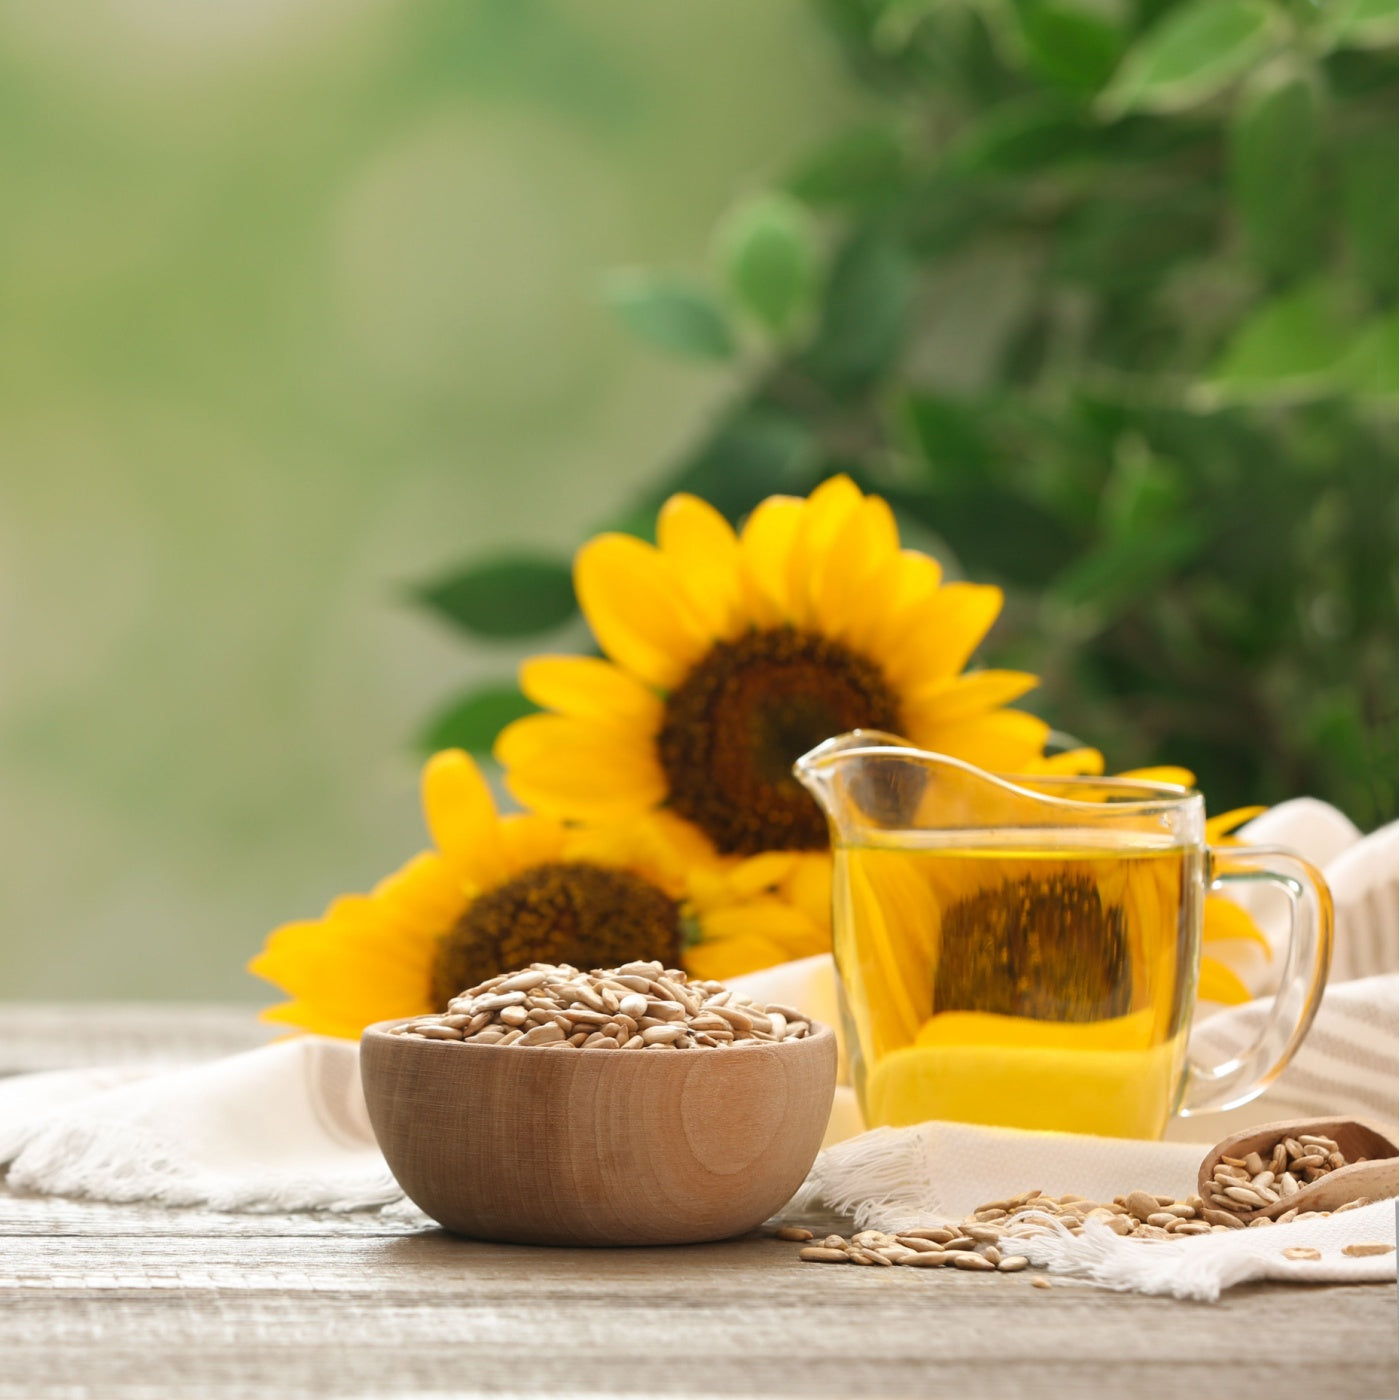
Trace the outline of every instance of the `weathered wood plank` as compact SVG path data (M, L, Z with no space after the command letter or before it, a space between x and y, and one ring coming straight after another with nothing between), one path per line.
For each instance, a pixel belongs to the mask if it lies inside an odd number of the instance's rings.
M96 1385L103 1396L174 1394L193 1381L204 1396L429 1393L887 1395L1017 1396L1031 1393L1092 1396L1281 1393L1312 1387L1336 1400L1393 1393L1395 1289L1261 1286L1235 1290L1213 1309L1060 1284L1041 1292L1022 1276L815 1267L798 1263L794 1246L758 1241L663 1250L577 1251L472 1244L431 1232L394 1239L208 1239L195 1255L181 1239L123 1240L119 1254L98 1239L7 1240L0 1259L0 1352L6 1359L0 1394L45 1397Z

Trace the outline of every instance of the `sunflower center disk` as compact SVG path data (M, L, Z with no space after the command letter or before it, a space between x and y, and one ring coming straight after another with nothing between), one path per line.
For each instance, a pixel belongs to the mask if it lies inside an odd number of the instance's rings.
M734 641L717 643L670 696L657 744L673 810L702 828L723 854L753 854L767 850L817 850L827 845L826 822L817 804L790 773L796 759L826 739L857 728L901 729L898 703L877 667L841 644L812 633L783 628L750 633Z
M432 1000L441 1009L452 997L502 971L520 968L535 962L565 963L584 969L615 966L628 961L660 959L669 968L678 964L682 943L678 903L638 875L581 862L562 862L537 865L476 898L439 944L432 972Z

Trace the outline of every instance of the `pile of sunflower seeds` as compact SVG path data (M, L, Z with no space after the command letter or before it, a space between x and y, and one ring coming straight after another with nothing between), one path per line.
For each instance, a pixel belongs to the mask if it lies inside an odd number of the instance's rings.
M1350 1163L1333 1139L1321 1136L1301 1135L1297 1138L1284 1137L1275 1144L1267 1156L1254 1150L1242 1158L1223 1156L1213 1171L1211 1202L1222 1211L1237 1214L1247 1214L1297 1194L1300 1188ZM1296 1218L1292 1212L1284 1212L1288 1218Z
M392 1029L391 1035L461 1043L580 1048L611 1050L726 1048L747 1043L773 1043L808 1036L809 1020L791 1005L754 1003L715 981L690 981L684 972L651 960L583 973L571 966L536 963L526 969L493 977L453 998L445 1013L420 1017Z
M788 1225L775 1231L776 1238L804 1243L799 1257L806 1262L933 1267L948 1265L966 1270L1016 1272L1027 1267L1028 1259L1016 1251L1016 1242L1061 1226L1074 1235L1082 1234L1088 1222L1095 1219L1120 1236L1149 1240L1162 1240L1284 1223L1289 1219L1321 1218L1371 1203L1363 1197L1331 1211L1290 1212L1276 1222L1264 1216L1247 1223L1235 1213L1215 1209L1193 1194L1183 1200L1136 1190L1105 1204L1072 1194L1053 1197L1035 1189L1007 1199L985 1203L960 1222L888 1232L862 1230L848 1239L834 1233L818 1241L810 1230Z

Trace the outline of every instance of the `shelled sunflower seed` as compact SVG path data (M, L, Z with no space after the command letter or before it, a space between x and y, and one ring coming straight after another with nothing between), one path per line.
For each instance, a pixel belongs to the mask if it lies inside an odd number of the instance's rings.
M1283 1136L1267 1153L1252 1151L1242 1157L1224 1156L1217 1163L1212 1174L1211 1204L1222 1212L1244 1215L1296 1195L1301 1188L1350 1163L1333 1139L1316 1135Z
M1094 1220L1121 1236L1156 1241L1246 1229L1247 1223L1236 1214L1216 1210L1194 1194L1181 1199L1136 1190L1105 1204L1072 1194L1055 1197L1033 1189L1010 1198L985 1203L962 1220L895 1231L861 1230L848 1239L836 1233L817 1241L808 1230L784 1226L774 1232L776 1238L806 1243L798 1255L804 1262L902 1265L925 1269L948 1265L970 1271L1013 1273L1026 1269L1030 1259L1017 1251L1016 1243L1061 1227L1078 1236ZM1248 1222L1248 1228L1326 1216L1370 1203L1363 1198L1332 1211L1287 1212L1275 1221L1265 1217Z
M727 1048L743 1044L773 1043L807 1037L811 1026L804 1014L787 1004L759 1004L714 981L690 980L684 972L654 961L628 963L616 968L583 972L569 965L533 964L525 969L492 977L452 999L444 1013L418 1017L390 1030L397 1036L446 1042L613 1050Z

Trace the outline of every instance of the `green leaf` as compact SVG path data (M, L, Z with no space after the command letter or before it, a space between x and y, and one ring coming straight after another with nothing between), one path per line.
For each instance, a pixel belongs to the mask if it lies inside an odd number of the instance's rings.
M785 186L792 195L815 207L869 204L898 191L906 167L903 144L890 126L871 124L842 131L811 154L785 181Z
M571 619L577 610L569 565L560 560L514 555L470 566L422 587L417 594L419 600L466 631L485 638L515 638L550 631Z
M708 291L671 276L640 271L621 271L608 277L604 295L618 318L633 334L652 345L684 357L716 361L728 360L735 353L735 340L722 309Z
M992 460L992 450L981 414L972 406L950 398L929 393L911 392L900 405L899 418L905 437L924 465L931 481L936 484L975 483L984 477Z
M1297 73L1255 88L1236 109L1230 128L1230 185L1252 258L1268 273L1294 273L1310 264L1318 254L1323 208L1319 187L1319 139L1320 105L1316 81Z
M1030 588L1040 588L1046 579L1066 567L1075 556L1076 543L1062 523L1037 503L987 480L974 484L961 483L928 491L886 486L881 492L896 506L938 533L970 576L979 580L991 577Z
M903 347L911 309L913 270L909 257L899 245L881 231L870 229L856 235L839 253L829 279L818 331L804 361L810 374L839 391L860 391L892 369Z
M1274 12L1260 0L1191 0L1172 9L1129 50L1103 99L1107 115L1118 115L1130 110L1178 111L1210 98L1250 68L1268 48L1274 33Z
M1394 44L1396 35L1397 8L1394 0L1333 0L1323 28L1330 42L1337 47L1379 48Z
M811 220L803 206L787 194L765 194L742 205L722 224L718 238L720 264L733 297L745 311L775 335L782 335L812 300L816 276L816 239Z
M1318 281L1267 302L1255 310L1239 328L1198 397L1207 403L1245 400L1300 401L1337 391L1340 367L1355 347L1355 333L1348 325L1333 288Z
M1397 359L1397 338L1400 334L1400 324L1395 313L1375 317L1364 325L1338 369L1339 381L1363 397L1390 400L1397 394L1397 376L1400 372L1400 363Z
M964 129L945 157L946 166L954 170L995 174L1019 174L1067 164L1091 152L1097 134L1080 112L1069 108L1063 98L1036 97L1002 104Z
M459 698L440 711L424 729L419 739L419 747L428 754L449 748L461 748L478 755L489 755L499 733L508 724L528 714L537 712L537 707L524 697L514 685L485 686Z
M1088 10L1072 4L1056 3L1051 0L1022 0L1016 7L1028 64L1032 70L1052 83L1077 93L1090 94L1097 92L1110 77L1122 52L1122 40L1116 28Z
M1080 558L1057 580L1051 592L1055 602L1092 611L1101 625L1108 623L1172 577L1199 554L1209 534L1201 522L1178 520L1162 523L1155 529L1111 540Z
M1393 122L1385 121L1349 140L1342 149L1343 190L1342 213L1354 264L1373 290L1391 300L1396 289L1397 241L1397 134Z
M871 34L872 45L879 52L890 54L898 53L908 45L922 22L943 6L943 0L881 0Z
M1095 191L1088 202L1065 218L1058 238L1051 246L1051 268L1058 278L1109 293L1135 292L1151 288L1174 266L1199 257L1214 241L1219 206L1207 189L1177 189L1169 199L1133 201L1109 191Z

